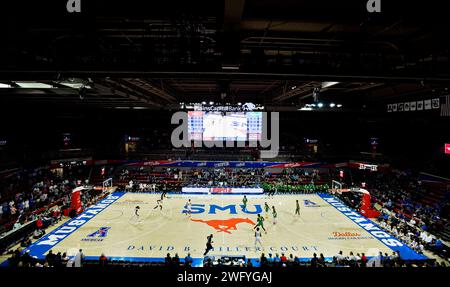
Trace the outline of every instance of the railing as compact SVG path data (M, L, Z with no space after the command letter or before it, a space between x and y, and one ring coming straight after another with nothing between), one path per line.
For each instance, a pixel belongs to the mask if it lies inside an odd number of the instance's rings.
M0 236L0 254L12 246L23 240L23 238L27 236L35 230L37 226L36 225L36 221L38 220L34 220L27 223L21 227L17 229L14 229L5 233L1 235Z

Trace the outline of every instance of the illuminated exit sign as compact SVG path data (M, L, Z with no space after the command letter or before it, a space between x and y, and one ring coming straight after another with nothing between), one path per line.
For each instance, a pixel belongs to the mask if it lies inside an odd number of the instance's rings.
M450 144L445 144L445 154L450 154Z

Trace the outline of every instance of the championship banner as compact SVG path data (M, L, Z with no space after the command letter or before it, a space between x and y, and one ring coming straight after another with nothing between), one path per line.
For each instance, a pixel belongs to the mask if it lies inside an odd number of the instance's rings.
M400 103L387 104L387 112L391 113L394 112L417 111L441 109L441 116L446 116L446 115L450 116L450 96L446 96L443 100L436 98L425 100L416 101Z

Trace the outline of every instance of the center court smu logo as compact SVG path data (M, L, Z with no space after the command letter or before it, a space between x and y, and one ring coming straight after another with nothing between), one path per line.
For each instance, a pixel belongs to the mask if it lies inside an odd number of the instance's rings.
M192 204L191 210L191 214L200 214L204 213L211 214L238 214L238 212L253 215L262 213L263 209L262 209L261 205L257 204L250 206L244 207L244 205L236 205L234 204L223 206L212 204L208 205L202 204ZM213 228L218 232L222 232L226 233L231 234L230 230L237 230L237 225L241 223L246 223L251 225L255 225L254 221L248 218L230 218L228 219L215 219L211 220L195 219L191 219L191 221L205 224ZM187 213L187 208L186 205L182 213Z
M94 232L87 235L86 238L82 239L82 241L103 241L103 239L108 235L108 231L112 228L110 227L100 227L99 229Z
M203 204L192 204L191 210L191 214L200 214L204 213L211 214L225 213L232 214L238 214L238 211L247 214L253 214L253 215L262 213L263 209L262 209L261 205L257 204L253 205L249 205L245 208L244 205L236 205L234 204L223 206L212 204L207 205ZM183 213L187 213L187 205L182 212Z

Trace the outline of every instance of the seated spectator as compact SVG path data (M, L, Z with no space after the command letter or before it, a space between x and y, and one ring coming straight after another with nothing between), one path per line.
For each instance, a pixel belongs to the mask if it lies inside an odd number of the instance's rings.
M273 259L274 265L275 266L279 266L281 261L281 259L277 253Z
M325 259L323 254L321 253L318 260L318 266L321 267L326 267L326 264Z
M268 264L268 260L263 252L260 258L260 262L261 266L267 266Z
M338 265L342 265L344 262L345 256L344 258L343 253L342 251L338 251L340 252L335 256L336 260L336 262Z
M68 257L66 252L65 251L62 255L61 262L62 266L66 266L67 265L69 261L69 257Z
M171 266L172 264L172 259L169 252L168 254L167 252L167 256L165 258L165 265L167 266Z
M100 267L105 267L107 265L108 259L103 253L102 253L99 259L99 263Z
M274 262L274 258L273 258L271 253L269 253L269 257L267 259L268 265L271 266L272 266Z
M434 250L438 251L437 252L441 250L443 247L444 246L441 240L440 239L436 239L434 242Z
M44 231L39 229L36 229L33 233L33 238L35 239L39 239L43 234L44 236Z
M310 265L312 267L318 267L318 261L319 261L317 257L317 254L315 253L314 252L313 257L311 260Z
M294 262L294 258L293 254L290 254L288 260L287 258L288 264L288 265L292 265Z
M362 267L366 267L367 265L367 256L366 258L365 253L363 253L361 254L361 258L360 262L361 262L360 266Z
M191 267L193 262L193 260L191 256L190 257L190 253L189 252L185 258L185 266L187 267Z
M13 230L17 230L21 228L22 226L22 225L19 221L15 221L17 222L13 225Z
M178 267L180 264L180 260L178 255L177 252L173 258L172 257L172 262L175 267Z
M55 255L51 249L46 256L45 258L46 264L47 262L49 266L54 266Z
M23 249L24 248L28 247L32 243L30 238L26 238L23 240L22 241L20 245Z
M281 261L281 263L286 263L287 262L287 258L283 252L282 255L280 259Z
M23 255L21 259L22 262L25 267L31 266L32 258L30 255L30 250L27 250Z
M204 262L203 266L206 267L213 267L213 264L211 258L209 258L205 261Z
M59 252L55 255L54 262L54 266L56 267L60 267L64 266L62 264L62 256L61 252Z
M354 252L350 252L349 256L347 257L347 261L350 267L356 267L357 263L357 260L353 253Z

